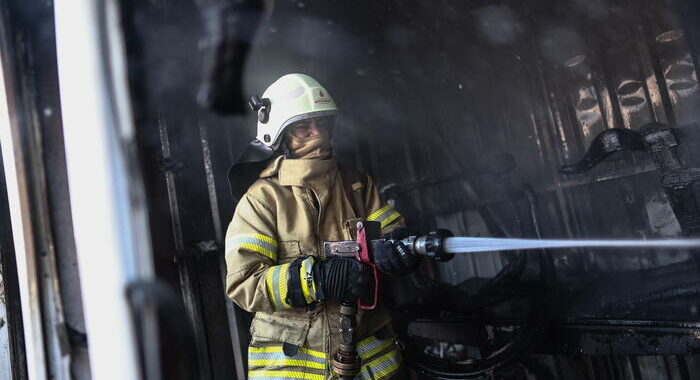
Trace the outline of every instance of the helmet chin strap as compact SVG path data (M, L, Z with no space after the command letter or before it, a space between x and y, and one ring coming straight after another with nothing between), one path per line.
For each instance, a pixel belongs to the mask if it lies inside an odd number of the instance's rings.
M280 144L275 153L275 155L281 155L285 157L286 158L290 159L294 158L288 145L286 139L287 141L286 136L285 136L280 143Z

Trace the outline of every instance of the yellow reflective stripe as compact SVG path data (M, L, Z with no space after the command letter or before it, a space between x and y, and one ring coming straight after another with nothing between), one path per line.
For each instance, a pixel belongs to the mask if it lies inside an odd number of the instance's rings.
M226 251L243 248L243 249L259 253L266 257L270 258L271 260L276 261L277 259L278 244L276 240L271 237L257 233L246 234L235 235L226 239Z
M255 363L260 366L275 366L295 366L318 369L325 369L326 360L325 356L320 358L303 352L298 352L292 356L288 356L283 352L255 352L249 351L248 358L249 368L253 369Z
M248 359L249 366L291 366L304 367L318 369L325 369L325 364L318 363L310 361L303 360L289 359Z
M276 253L258 245L250 243L241 243L243 244L239 244L239 247L247 250L256 252L261 254L269 258L275 262L277 258Z
M283 352L283 347L280 345L274 345L276 346L253 347L253 346L249 347L249 353L276 353ZM307 348L301 347L298 352L325 359L326 357L325 353L319 351L315 351Z
M287 280L289 264L283 264L281 265L273 266L268 269L266 273L266 286L269 299L275 310L287 309L292 307L286 302L287 292Z
M375 336L371 336L358 343L357 349L359 355L362 359L366 359L389 347L389 346L393 344L393 339L379 340Z
M368 221L379 221L382 229L400 217L400 214L396 211L389 205L387 205L370 214L367 218Z
M275 266L267 269L266 276L266 289L268 294L268 298L270 301L273 307L273 309L277 310L277 304L275 301L275 295L274 291L275 287L274 285L273 276L275 270Z
M313 296L314 300L318 300L318 295L317 290L316 283L313 279L313 261L312 261L307 269L308 274L311 278L311 285L312 285L311 289L313 293Z
M288 308L292 307L286 302L287 294L287 280L289 264L280 265L278 285L279 292L283 307Z
M388 378L396 372L400 366L400 362L398 354L398 350L394 349L379 357L366 364L367 369L373 374L373 380L379 380Z
M318 351L311 350L306 348L300 348L298 352L303 353L320 358L326 359L326 354L322 352Z
M395 211L385 219L381 221L381 228L383 228L390 224L392 222L400 217L400 214L397 212Z
M263 234L255 233L249 233L247 234L240 234L232 236L226 240L228 240L231 242L242 241L249 241L251 240L256 243L260 243L260 245L264 246L269 250L277 251L278 246L278 242L273 238Z
M325 380L325 375L312 374L294 371L278 371L258 370L253 371L249 371L249 378L260 378L283 379L296 379L319 380Z
M384 213L390 209L391 209L391 205L387 205L370 214L367 218L368 221L372 221L377 219L378 218Z
M312 268L314 261L311 256L302 261L299 269L300 273L300 278L302 291L307 304L315 301L315 284L313 280L312 272ZM311 294L309 287L309 282L313 290L313 294Z
M300 269L300 277L302 292L304 297L307 304L314 302L313 298L311 296L309 289L308 284L305 279L306 279L305 275L306 275L303 265L301 265L299 271Z
M266 242L276 247L278 247L278 244L276 240L271 237L261 234L254 234L255 236L254 235L255 238Z

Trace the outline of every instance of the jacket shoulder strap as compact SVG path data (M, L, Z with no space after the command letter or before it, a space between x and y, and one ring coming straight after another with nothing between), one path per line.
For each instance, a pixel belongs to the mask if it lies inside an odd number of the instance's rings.
M339 163L338 167L341 177L345 194L357 218L366 219L366 211L364 206L364 202L362 194L367 185L367 178L366 174L351 166Z

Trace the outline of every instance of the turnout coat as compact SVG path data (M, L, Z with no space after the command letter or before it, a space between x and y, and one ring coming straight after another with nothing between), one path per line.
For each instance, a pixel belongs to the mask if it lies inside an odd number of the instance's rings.
M248 358L250 379L297 379L320 380L332 379L331 360L339 344L339 304L330 301L320 302L306 308L293 308L286 302L287 286L287 272L290 262L301 256L313 256L323 260L322 241L353 240L351 229L358 219L351 204L351 199L361 200L367 220L380 221L384 233L403 223L402 217L389 205L382 202L372 179L364 173L362 179L346 187L335 159L320 160L290 159L280 156L270 162L240 201L226 232L226 260L227 266L226 295L244 310L255 313L250 332L251 336ZM390 316L384 308L369 311L359 310L357 327L358 351L362 365L358 379L395 379L402 361L390 324ZM345 194L350 187L355 194Z

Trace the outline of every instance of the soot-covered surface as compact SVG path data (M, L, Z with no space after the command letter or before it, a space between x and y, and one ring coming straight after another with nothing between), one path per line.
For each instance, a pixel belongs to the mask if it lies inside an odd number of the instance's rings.
M327 87L342 111L334 142L338 157L371 172L412 226L422 231L435 227L449 228L458 236L534 236L523 191L524 182L534 188L544 237L636 238L677 237L684 233L661 182L658 160L649 152L617 153L586 173L563 175L559 167L580 160L597 135L611 127L639 131L649 122L661 122L682 132L672 153L684 168L698 167L697 146L700 142L693 124L700 116L697 68L700 29L697 25L697 6L689 1L562 0L558 1L451 2L389 1L381 2L303 1L269 1L242 73L244 95L261 94L267 85L283 74L299 71L314 76ZM212 376L224 370L231 351L214 350L207 360L206 345L221 346L226 316L218 276L222 231L234 211L225 182L225 169L253 137L255 120L251 114L222 117L199 107L196 98L202 75L202 51L197 47L205 29L199 12L209 1L163 0L148 2L125 2L124 14L137 123L142 135L144 160L151 165L150 191L154 201L153 214L171 219L151 222L157 237L174 242L155 247L161 275L182 288L201 336L199 352ZM554 250L557 291L552 297L554 319L561 321L629 320L697 321L700 279L698 264L690 251L616 250ZM497 274L514 255L485 253L462 256L431 268L436 279L465 288ZM170 265L174 253L203 252Z

